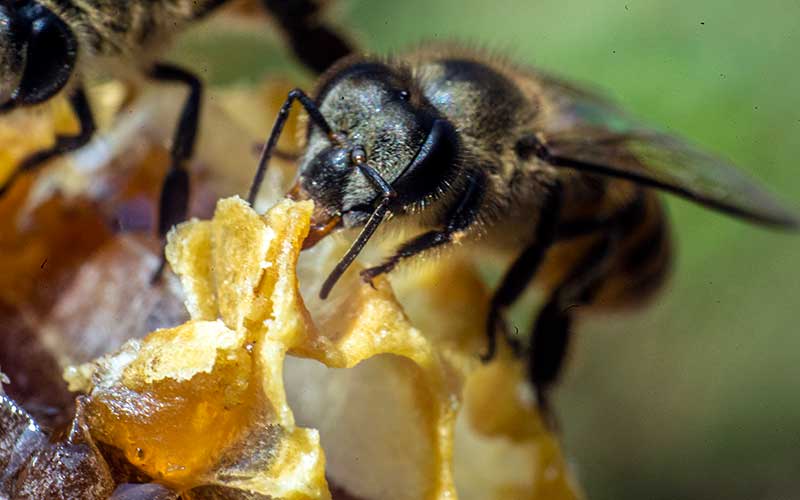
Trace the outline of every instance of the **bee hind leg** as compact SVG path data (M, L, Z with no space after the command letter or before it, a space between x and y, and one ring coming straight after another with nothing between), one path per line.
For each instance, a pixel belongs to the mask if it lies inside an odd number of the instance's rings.
M11 176L0 188L0 197L7 191L22 174L36 169L42 166L48 161L54 158L79 149L88 143L96 131L96 127L92 111L83 87L78 85L69 97L69 102L79 122L80 129L76 135L64 136L57 136L55 144L51 147L37 152L24 159L17 167Z
M558 379L568 351L571 329L572 317L568 309L564 309L561 300L554 296L540 312L535 323L528 353L528 376L533 386L539 411L546 422L551 428L556 428L556 421L551 404L550 393L552 387Z
M162 185L158 213L158 234L162 242L162 252L159 266L151 278L151 283L157 283L162 276L166 261L163 251L163 242L168 231L176 224L185 220L187 216L190 192L190 181L186 163L193 155L198 127L202 93L202 84L196 76L181 68L167 64L155 64L150 73L150 77L158 81L180 83L189 87L189 93L183 105L171 147L171 164Z

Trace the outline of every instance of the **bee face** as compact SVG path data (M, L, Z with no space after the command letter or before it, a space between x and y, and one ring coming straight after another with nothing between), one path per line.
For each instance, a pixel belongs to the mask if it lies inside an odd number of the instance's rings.
M437 111L423 98L413 98L402 70L375 63L363 63L349 67L339 75L335 75L321 90L318 98L320 111L333 130L333 139L311 124L307 148L299 168L298 188L315 201L323 218L340 217L343 227L361 226L366 222L381 193L356 166L362 161L377 171L396 191L395 211L429 196L438 179L429 164L434 158L448 163L455 150L455 133L449 128L450 135L442 136Z

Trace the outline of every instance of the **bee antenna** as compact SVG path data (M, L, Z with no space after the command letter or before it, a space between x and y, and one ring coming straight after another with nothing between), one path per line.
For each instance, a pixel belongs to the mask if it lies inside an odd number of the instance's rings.
M356 165L372 184L381 191L382 196L380 201L357 238L324 282L319 295L321 299L325 300L339 279L349 267L368 242L384 219L389 209L391 203L397 196L396 192L386 180L372 167L364 163L360 163Z
M295 100L299 101L315 124L320 127L327 136L335 143L340 143L341 139L333 131L312 99L307 96L303 90L296 88L289 92L287 98L279 110L277 118L265 147L263 149L258 164L257 170L250 188L248 196L248 202L253 205L266 173L268 163L273 154L279 138L287 121L292 104Z

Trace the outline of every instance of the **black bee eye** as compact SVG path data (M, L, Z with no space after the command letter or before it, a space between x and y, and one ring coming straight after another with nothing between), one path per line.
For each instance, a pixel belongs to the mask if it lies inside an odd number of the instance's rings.
M401 90L398 94L398 98L403 101L407 101L409 98L409 92L405 90Z
M51 12L46 11L32 21L29 34L26 58L26 66L19 87L19 92L16 98L21 104L29 105L45 101L63 88L72 76L78 53L76 36L67 24Z
M358 165L364 164L367 160L366 153L362 146L357 146L352 149L351 154L351 160L353 164Z

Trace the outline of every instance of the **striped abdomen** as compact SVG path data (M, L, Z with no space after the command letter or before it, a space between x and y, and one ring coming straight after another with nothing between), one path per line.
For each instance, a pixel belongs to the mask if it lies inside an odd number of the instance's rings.
M559 242L552 247L545 260L538 283L551 291L559 286L582 265L586 265L588 254L599 247L601 242L606 242L608 249L596 257L603 261L596 265L596 271L576 286L586 286L586 303L594 308L611 309L639 305L654 294L664 282L670 268L672 253L669 226L662 204L654 191L623 181L615 180L603 184L604 200L598 200L594 211L581 206L583 213L594 213L594 216L565 217L561 230ZM616 201L608 202L608 196L615 196L623 202ZM609 205L616 205L613 210L603 210Z

